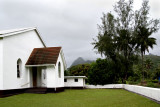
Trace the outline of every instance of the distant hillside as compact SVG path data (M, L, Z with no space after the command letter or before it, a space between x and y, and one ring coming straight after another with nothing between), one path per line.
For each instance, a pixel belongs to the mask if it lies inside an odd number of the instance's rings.
M157 66L159 63L160 65L160 56L155 55L151 54L147 55L145 55L144 58L144 60L149 59L151 59L154 65Z
M94 61L92 60L85 60L81 57L78 58L73 62L71 66L78 65L79 64L92 63Z
M147 55L144 56L144 61L147 59L151 59L155 67L156 66L159 64L160 64L160 56L155 55L151 54ZM85 60L81 57L79 57L74 61L73 61L72 65L70 67L80 64L91 63L95 60ZM141 57L139 58L141 59ZM140 61L141 64L141 60Z

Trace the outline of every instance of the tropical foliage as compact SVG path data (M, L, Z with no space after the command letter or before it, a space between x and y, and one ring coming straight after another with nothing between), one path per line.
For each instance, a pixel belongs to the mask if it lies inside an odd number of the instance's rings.
M74 76L84 76L88 77L88 73L90 68L90 64L78 64L80 65L76 65L71 67L66 71L64 72L66 72L65 75L66 77L67 75Z
M159 20L150 20L148 16L149 12L148 0L143 0L142 6L139 10L133 11L133 0L126 1L124 0L120 0L115 4L114 8L115 16L110 12L106 14L103 14L102 19L101 17L102 24L98 25L98 30L99 30L97 38L93 38L93 44L95 50L99 53L106 58L104 59L98 59L94 62L90 64L86 65L81 64L76 66L71 67L68 72L72 75L84 75L88 77L88 83L96 85L101 84L102 85L112 83L120 83L139 84L142 80L142 85L160 87L160 85L157 86L158 82L158 78L160 78L160 68L158 62L148 58L144 59L145 51L149 52L149 48L154 48L152 47L156 44L156 40L153 36L151 37L152 34L158 31L159 27ZM141 55L141 63L139 60Z
M92 44L94 45L94 49L96 49L98 53L99 53L107 58L106 59L113 61L116 65L121 65L121 67L114 66L121 71L121 75L122 81L124 84L126 81L133 72L133 66L136 61L138 61L138 55L140 55L141 53L142 59L142 65L141 69L143 73L143 77L144 77L144 73L143 66L144 65L143 60L143 55L145 54L145 50L149 52L149 47L153 48L153 45L157 44L156 43L156 39L150 36L157 31L158 31L159 27L159 20L149 20L148 13L149 15L149 10L148 1L146 0L143 1L141 9L134 12L133 7L133 0L129 0L127 3L125 0L121 0L116 3L114 7L114 11L117 15L114 15L110 12L106 14L103 14L103 16L101 19L103 24L99 25L98 24L99 32L97 37Z
M102 85L107 84L115 83L116 79L116 75L117 77L115 70L113 66L114 66L114 63L109 60L103 59L97 59L96 62L94 62L92 63L89 71L89 75L88 78L89 84L98 85L98 84Z
M156 43L156 39L150 36L155 32L157 32L159 28L158 23L159 25L159 20L155 19L156 20L149 20L148 13L149 15L149 9L148 2L150 1L144 0L142 4L142 6L140 10L135 12L135 25L134 34L136 42L136 49L140 49L141 53L142 61L142 70L144 73L143 69L143 64L144 66L143 61L144 63L143 58L143 57L145 53L145 51L148 51L149 53L149 47L153 49L153 45L157 44ZM144 78L144 74L143 75L143 80Z

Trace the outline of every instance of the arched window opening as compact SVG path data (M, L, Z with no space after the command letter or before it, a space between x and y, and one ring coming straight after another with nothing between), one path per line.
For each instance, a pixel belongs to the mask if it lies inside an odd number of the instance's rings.
M20 78L21 76L22 67L22 63L21 59L18 59L17 62L17 78Z
M58 66L58 73L60 79L61 77L61 63L59 61Z

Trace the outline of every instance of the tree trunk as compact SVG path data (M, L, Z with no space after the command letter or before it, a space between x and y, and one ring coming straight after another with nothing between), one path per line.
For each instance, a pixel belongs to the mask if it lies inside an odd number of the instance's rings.
M141 52L142 60L142 67L143 79L143 83L144 81L144 72L143 59L144 59L143 56L143 52Z
M127 79L128 66L127 51L124 52L125 62L125 70L124 81L123 82L125 83ZM127 50L127 47L126 48Z

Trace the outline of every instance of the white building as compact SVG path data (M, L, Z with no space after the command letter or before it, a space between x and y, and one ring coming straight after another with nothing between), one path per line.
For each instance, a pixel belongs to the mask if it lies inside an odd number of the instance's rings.
M85 82L86 76L64 76L64 82L65 88L72 88L70 89L74 88L72 89L76 88L76 89L80 88L80 89L85 87Z
M10 94L20 93L24 92L28 89L40 87L41 87L41 91L43 88L43 91L48 92L63 91L64 89L64 71L66 68L66 63L64 57L63 51L61 47L46 47L46 46L36 28L25 28L23 29L19 29L0 31L0 97L6 96ZM31 90L34 91L36 90Z

